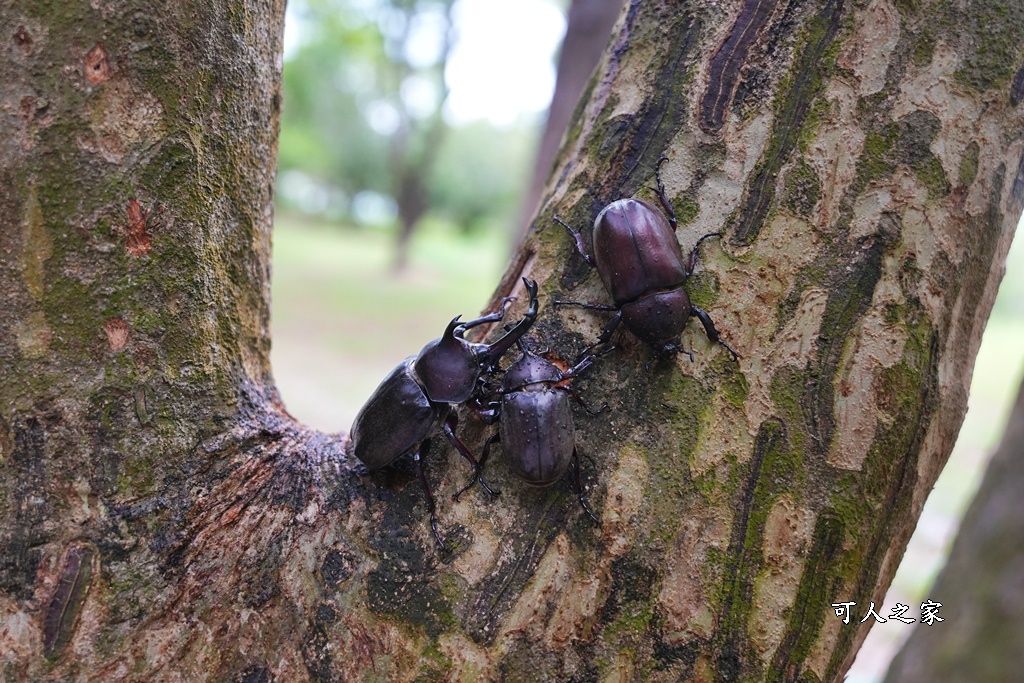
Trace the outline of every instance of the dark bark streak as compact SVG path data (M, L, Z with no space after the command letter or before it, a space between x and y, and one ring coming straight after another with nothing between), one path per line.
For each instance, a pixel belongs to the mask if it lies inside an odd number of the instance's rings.
M881 277L882 261L886 243L880 236L875 236L866 246L854 245L850 252L828 269L834 280L828 284L829 294L818 339L818 355L808 366L809 379L804 400L808 433L812 440L812 452L825 455L830 447L834 431L834 382L847 341L857 324L870 308L874 291Z
M797 54L797 60L792 71L789 88L779 96L781 104L777 109L771 136L764 155L748 181L745 202L736 221L731 243L739 245L749 245L755 240L763 227L774 197L777 175L796 145L810 106L821 90L827 73L831 66L824 58L838 32L844 0L829 0L823 7L821 13L813 20L811 29L817 33L814 40Z
M1018 212L1024 205L1024 155L1022 155L1015 175L1011 192L1011 197L1016 206Z
M835 569L835 558L841 548L844 537L844 526L839 518L829 512L819 517L815 527L810 553L806 562L785 634L776 651L768 677L769 681L797 682L800 669L821 631L821 627L833 598L833 588L836 584Z
M853 599L860 605L880 596L875 594L880 569L886 554L892 546L893 536L908 531L897 521L906 518L917 482L917 467L922 445L937 409L938 391L939 343L938 334L932 333L927 356L923 361L924 380L921 386L919 400L913 407L913 415L899 415L892 430L899 430L897 446L892 452L878 453L876 457L885 466L892 458L896 458L896 471L882 478L866 478L867 485L873 487L880 481L888 484L883 496L872 496L870 491L863 492L866 499L877 498L878 515L864 518L870 525L870 546L863 557L857 582L853 589ZM848 653L853 651L852 642L858 629L842 629L825 677L837 675ZM876 445L887 441L884 437L875 441Z
M1012 81L1010 95L1011 102L1013 106L1017 106L1024 98L1024 65L1023 63L1014 76Z
M526 494L535 504L519 507L527 516L518 526L520 530L511 540L512 550L508 553L503 553L503 557L512 559L500 561L487 578L483 580L461 616L463 627L468 635L481 644L490 645L498 634L502 622L519 598L532 577L550 545L565 527L569 506L564 496L555 495L553 491L532 490Z
M307 636L304 640L303 649L303 659L311 679L317 683L333 683L339 679L334 675L333 670L329 629L332 624L337 621L338 615L334 607L326 603L321 603L316 608L313 618L309 620Z
M402 490L393 494L385 490L376 490L374 497L384 498L388 503L379 526L370 537L369 542L380 559L377 568L368 574L366 580L366 603L368 608L376 613L400 615L405 622L422 627L431 637L436 637L445 629L440 615L450 614L451 607L440 591L437 581L437 557L442 551L434 547L432 538L424 542L420 534L427 525L421 490L414 477L406 476ZM447 529L448 543L454 544ZM370 506L379 506L379 502L371 501Z
M755 442L746 485L738 502L728 553L730 561L726 576L722 579L725 597L718 618L721 629L718 636L718 671L721 680L737 680L750 665L745 656L749 649L746 633L747 619L753 593L753 580L763 563L762 540L766 518L772 501L777 493L784 473L763 471L766 462L770 466L779 454L790 450L785 424L777 418L770 418L761 425ZM752 526L752 516L756 521Z
M746 0L729 34L710 62L708 86L702 99L700 123L705 132L718 132L724 123L724 113L728 108L736 88L740 72L746 61L749 49L778 4L769 0Z
M14 471L9 475L0 478L9 482L6 498L11 504L13 515L3 526L10 530L6 537L0 537L0 588L25 601L32 596L36 573L41 557L41 547L46 539L43 528L49 509L46 491L46 435L44 426L39 418L31 417L13 426L13 449L11 460Z
M562 217L578 225L590 225L603 207L612 201L633 195L654 172L654 168L674 134L686 123L688 99L680 92L685 74L692 66L694 49L699 41L703 26L688 14L679 18L668 34L672 36L673 47L658 70L658 78L652 88L659 96L647 98L638 113L607 120L592 134L599 142L599 159L607 159L607 166L595 168L596 179L579 176L574 183L589 188L590 203L578 202L572 215ZM569 257L561 281L563 286L570 290L590 272L590 267L580 255L574 252ZM635 10L634 4L627 12L627 25ZM586 210L586 219L579 215L579 209ZM588 241L592 230L583 230Z
M672 136L685 123L687 112L687 98L678 93L685 73L691 68L693 51L699 40L702 26L687 14L677 20L677 25L672 28L673 48L657 71L659 79L652 85L657 96L646 99L642 108L636 115L607 120L604 131L594 133L602 137L601 150L607 150L608 166L600 174L600 190L591 194L590 217L596 216L603 206L619 198L632 195L653 172L655 166Z

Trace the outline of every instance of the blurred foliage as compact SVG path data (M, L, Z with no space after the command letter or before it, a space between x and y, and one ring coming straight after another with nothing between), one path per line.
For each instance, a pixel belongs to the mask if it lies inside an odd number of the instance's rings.
M287 51L284 67L284 100L280 138L278 202L286 209L358 225L392 225L396 212L396 189L409 162L395 157L421 155L433 120L437 120L446 92L442 77L445 53L452 35L448 31L449 2L438 0L300 0L291 2L288 21L297 23L297 46ZM424 182L429 215L454 222L467 231L483 227L508 227L515 213L535 144L537 121L531 118L501 129L483 120L457 127L441 122L445 130ZM406 136L404 145L395 145L400 136Z

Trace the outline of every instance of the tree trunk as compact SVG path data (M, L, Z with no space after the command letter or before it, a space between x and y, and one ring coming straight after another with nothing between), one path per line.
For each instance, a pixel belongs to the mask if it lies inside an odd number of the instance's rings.
M28 1L0 8L6 32L2 139L0 373L0 670L6 680L507 681L840 680L870 624L836 619L830 603L881 601L924 500L954 442L964 412L972 365L1024 195L1020 62L1024 29L1019 5L825 2L631 3L562 150L533 232L522 246L496 295L508 294L522 274L541 281L542 313L532 335L567 360L591 342L608 316L549 305L554 298L609 302L553 215L583 227L608 201L648 191L659 158L685 250L706 232L723 230L723 241L706 241L688 291L742 356L737 364L691 325L682 339L697 361L658 362L627 332L580 386L589 403L609 402L608 414L576 419L596 525L580 513L568 483L530 490L496 456L487 472L505 494L493 500L477 490L454 504L449 497L468 477L467 469L449 449L435 452L428 469L450 555L434 545L411 463L366 476L347 451L348 437L315 433L290 419L276 398L267 361L268 253L283 4L192 1L140 8L99 2L44 12ZM466 418L463 437L477 452L488 430Z
M539 144L526 196L522 203L515 237L517 242L527 234L561 141L573 112L608 42L611 31L624 3L611 0L573 0L567 12L565 35L559 53L556 84Z
M1024 662L1024 555L1019 539L1024 538L1024 509L1020 499L1024 484L1024 389L1022 385L1000 446L991 460L982 483L962 523L948 561L926 599L943 605L936 612L943 621L916 628L893 663L886 677L887 683L910 683L939 680L960 683L1010 681L1019 678Z

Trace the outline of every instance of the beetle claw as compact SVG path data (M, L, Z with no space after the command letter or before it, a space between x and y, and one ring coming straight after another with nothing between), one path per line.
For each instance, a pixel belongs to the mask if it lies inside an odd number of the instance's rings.
M501 495L501 491L492 489L488 483L483 478L477 470L467 485L462 488L453 495L453 500L458 501L460 496L472 487L478 480L485 491L495 497Z
M492 489L480 475L479 480L483 488L491 495L497 497L502 493L500 491Z
M504 316L507 305L511 302L516 300L516 296L505 296L502 300L499 306L499 310L502 317Z

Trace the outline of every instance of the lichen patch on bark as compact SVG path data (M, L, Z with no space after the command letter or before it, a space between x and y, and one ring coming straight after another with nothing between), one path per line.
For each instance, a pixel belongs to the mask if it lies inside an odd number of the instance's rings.
M765 664L769 664L786 632L788 624L787 612L797 599L797 595L803 573L807 547L812 537L817 515L812 509L796 505L791 496L785 494L777 498L766 518L764 532L764 567L755 580L753 597L752 617L748 623L749 634Z
M451 667L448 677L453 681L482 681L491 679L493 675L493 662L485 649L478 646L469 639L459 634L444 634L437 640L440 651L451 660Z
M741 408L736 406L730 398L720 391L715 397L709 411L708 421L701 426L698 442L689 461L691 477L698 478L714 470L725 462L743 462L748 456L753 443L748 428L747 416Z
M816 169L822 180L822 196L815 221L818 226L832 225L839 219L848 189L857 177L858 161L865 143L865 132L857 122L856 114L859 100L857 92L851 84L841 79L832 79L827 85L821 98L829 104L829 113L821 117L818 126L806 145L808 162Z
M876 393L887 389L877 385L876 380L881 369L891 367L902 357L907 333L901 325L886 325L879 310L873 309L862 319L853 342L849 349L847 361L839 370L835 395L835 431L832 446L827 457L829 464L840 469L859 470L875 439L877 419L876 410Z
M666 558L667 569L658 591L657 604L665 615L662 627L662 636L667 643L677 646L712 634L715 626L712 598L704 587L715 585L720 578L719 568L709 562L709 555L723 550L728 541L728 527L722 524L716 524L711 513L705 510L693 510L681 523L679 532Z
M52 332L42 311L32 311L14 326L15 339L19 350L25 358L34 359L44 358L48 352L52 336Z
M608 477L606 500L601 519L603 544L611 558L618 558L629 548L636 529L634 519L641 509L649 471L646 454L640 449L628 445L619 452L615 470Z
M136 158L161 139L164 133L163 124L164 109L161 103L155 96L139 87L126 77L119 76L110 80L92 99L88 115L90 123L89 132L78 138L78 144L84 150L98 155L105 161L112 164L120 163L130 156Z
M532 639L543 634L544 628L560 594L570 582L574 572L569 551L571 543L564 532L559 534L541 559L529 583L519 596L513 608L506 618L496 640L502 649L507 650L519 634L524 634Z
M586 639L591 636L598 609L602 603L601 593L609 578L605 567L594 575L577 575L562 594L557 608L550 621L546 634L556 648L562 648L577 640Z
M900 36L900 16L894 5L888 0L872 0L863 11L856 16L854 29L837 58L837 66L852 72L858 80L858 95L864 97L879 92L885 85L889 63Z
M40 206L35 186L30 186L25 204L25 214L23 220L23 228L20 259L23 277L27 290L36 301L41 300L45 293L46 278L45 267L53 252L53 242L46 225Z

